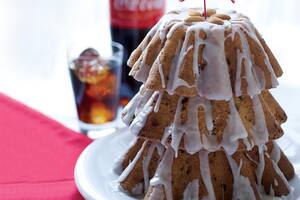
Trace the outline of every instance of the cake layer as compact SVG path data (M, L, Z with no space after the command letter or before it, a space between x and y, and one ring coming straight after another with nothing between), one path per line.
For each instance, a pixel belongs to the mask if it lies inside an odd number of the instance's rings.
M287 180L291 179L294 175L294 170L291 164L275 142L272 141L258 148L257 146L250 151L241 151L230 155L223 151L210 152L202 151L192 155L183 150L179 150L177 158L171 147L165 148L160 144L152 141L140 138L124 157L121 168L124 170L120 177L120 186L131 195L146 194L145 199L153 200L186 199L214 199L218 200L245 199L261 199L263 195L280 196L287 195L290 191Z
M234 96L238 97L244 95L254 96L260 94L262 90L273 88L278 85L277 78L283 74L280 66L267 45L248 18L241 14L232 11L210 10L211 14L207 20L204 19L202 9L184 9L179 11L171 12L164 16L160 21L148 34L144 40L132 54L128 61L128 65L133 68L130 73L136 80L143 82L146 88L154 90L165 90L170 94L177 94L181 96L198 96L213 100L229 100Z
M209 100L199 97L181 97L177 95L170 96L166 91L156 92L143 88L126 107L123 112L123 120L130 128L131 133L150 139L159 141L163 144L171 143L172 148L177 152L179 148L185 149L188 153L192 154L204 149L208 151L216 151L222 148L228 153L231 154L238 150L245 149L251 150L254 145L262 145L283 135L283 131L280 126L287 118L285 113L270 93L269 91L265 90L259 95L252 97L244 95L239 97L235 97L228 101L223 101Z

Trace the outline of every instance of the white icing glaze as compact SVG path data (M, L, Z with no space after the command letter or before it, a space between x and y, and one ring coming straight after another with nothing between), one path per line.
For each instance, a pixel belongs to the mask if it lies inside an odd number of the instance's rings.
M243 123L237 110L235 106L234 100L230 100L229 104L230 108L230 114L227 123L227 125L224 131L223 135L223 139L221 143L221 145L225 150L227 153L231 155L236 152L236 151L238 147L238 140L240 139L244 139L248 137L248 134Z
M140 94L138 92L125 107L122 112L122 119L124 123L128 126L129 126L132 121L134 117L135 108L140 98Z
M153 103L158 96L159 94L159 92L153 92L151 98L147 101L148 102L140 107L137 107L135 117L129 127L132 134L138 135L141 130L144 126L147 120L149 114L153 111L154 107ZM142 99L143 101L143 98Z
M287 180L282 172L278 166L273 160L272 163L274 169L279 176L280 178L283 182L290 192L293 190L291 189Z
M145 87L143 85L142 88L141 88L139 93L140 97L138 102L137 103L134 111L134 115L137 116L145 107L145 106L149 101L154 92L155 91L149 90L145 90L143 93L142 89L143 88Z
M156 149L158 153L161 157L162 155L164 150L162 146L158 144L152 143L149 149L148 150L146 157L143 160L142 169L143 167L144 184L145 193L147 192L149 185L149 165L153 155L153 154Z
M213 129L213 124L212 109L211 102L208 100L204 100L203 98L204 102L205 118L206 126L209 132L210 130L210 133Z
M199 151L202 147L200 136L200 131L198 125L198 109L201 99L199 98L190 98L188 104L188 117L187 122L183 125L182 129L185 134L184 135L184 143L185 149L188 153L193 154Z
M255 117L255 123L253 127L253 138L256 145L264 145L268 142L269 138L268 130L266 126L266 123L263 108L259 97L258 96L254 96L252 100Z
M199 76L197 80L197 89L199 95L208 99L221 100L227 100L231 99L232 95L232 91L226 58L224 50L224 42L225 40L224 35L225 27L221 26L213 25L207 22L202 25L201 23L192 28L196 31L203 30L206 32L207 38L202 42L206 45L203 51L203 58L207 64L204 69L204 70L199 72ZM196 40L201 40L198 33L196 36Z
M273 141L273 147L272 151L270 155L270 157L277 165L281 157L281 151L279 147L275 141Z
M200 151L199 154L200 166L200 170L201 176L206 187L208 194L209 199L211 200L215 200L215 194L211 180L210 169L209 165L208 152L206 151Z
M162 185L164 188L167 200L171 200L173 199L172 190L172 167L173 163L174 153L173 149L170 147L168 148L167 148L163 157L159 165L153 178L151 179L150 184L152 186L157 186Z
M159 56L157 59L159 60L156 62L159 62L158 67L161 80L162 84L162 88L165 89L166 87L166 81L165 81L163 69L162 64L159 59Z
M127 167L120 176L118 180L118 182L122 182L127 178L129 174L133 169L137 162L140 158L141 157L145 147L146 147L147 143L147 141L145 141L142 146L140 150L138 152L134 159Z
M259 156L259 160L257 164L256 171L257 182L259 191L262 193L264 193L264 189L262 183L262 179L265 168L265 156L264 158L265 154L266 146L259 146L258 149Z
M256 199L253 189L251 186L250 181L248 178L241 175L242 161L241 159L239 166L238 166L236 162L230 155L226 154L233 176L234 181L233 182L233 195L232 199L235 200L251 200Z
M207 22L209 21L198 22L194 22L188 25L183 20L189 17L188 9L182 9L178 14L170 13L166 14L150 32L146 38L153 37L158 31L161 41L165 41L166 38L170 39L179 28L186 27L186 32L185 37L183 42L179 42L171 67L168 84L166 82L162 64L163 63L159 63L158 68L162 84L162 88L166 88L169 94L174 94L175 89L181 86L189 88L196 87L199 96L215 100L229 100L232 96L232 87L234 87L236 92L236 96L241 95L241 78L245 79L248 85L247 92L250 96L258 95L265 87L265 77L259 67L254 64L252 52L251 52L246 35L255 41L260 47L265 58L264 63L271 75L272 87L278 86L277 78L270 62L269 58L256 34L256 29L247 17L232 11L221 10L217 9L217 13L229 15L232 18L221 25ZM228 69L229 70L225 54L224 45L226 39L230 38L233 40L237 33L240 37L243 50L237 49L238 54L236 80L235 85L231 86ZM196 80L194 85L190 85L179 77L179 72L185 58L189 51L193 51L193 73ZM198 57L199 45L205 45L203 52L203 59L206 64L203 70L199 70ZM146 74L143 82L145 82L149 73L149 67L144 64L142 59L142 67L148 70L141 69L142 74ZM206 32L206 39L201 39L199 35L200 31ZM232 32L225 38L225 29L231 28ZM245 77L241 77L241 70L243 63L245 68ZM194 44L189 44L189 39L192 35L195 39ZM145 51L141 56L143 58L149 52ZM200 13L203 10L199 9ZM169 28L172 23L171 28Z
M164 133L161 140L161 144L166 145L167 141L169 137L172 133L172 131L174 128L173 129L174 124L172 123L168 128L167 126L164 130Z
M143 160L142 168L143 168L144 184L144 190L145 190L144 192L146 193L149 186L149 173L148 168L153 155L155 149L155 145L153 144L151 144L150 148L149 148L146 156Z
M163 91L159 91L159 96L157 100L156 104L154 108L154 112L156 113L160 110L159 109L163 95Z
M113 170L116 174L121 175L124 170L123 167L124 155L119 155L121 156L117 158L115 162ZM138 138L137 137L132 141L130 143L128 149L134 146L135 145Z
M184 192L183 196L184 196L183 200L198 200L199 192L199 181L200 180L196 179L194 180L188 184Z
M178 150L181 140L181 139L185 131L185 125L183 124L181 124L181 120L180 116L182 109L182 102L184 98L185 97L180 97L178 101L178 102L175 114L174 121L174 125L171 127L173 128L171 131L172 138L171 145L175 151L175 152L176 158L178 154Z

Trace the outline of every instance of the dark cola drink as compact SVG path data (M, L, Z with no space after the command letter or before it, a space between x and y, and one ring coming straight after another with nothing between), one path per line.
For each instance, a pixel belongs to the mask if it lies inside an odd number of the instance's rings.
M80 121L89 124L101 125L113 121L117 115L119 96L119 76L120 66L116 62L112 61L103 60L95 49L90 48L83 51L80 56L72 61L69 68L76 104L78 116Z
M122 81L120 94L121 98L121 104L126 104L131 97L137 92L140 86L140 83L136 82L133 78L128 76L130 69L126 63L129 57L132 52L139 44L143 39L151 28L157 23L164 13L165 9L165 0L110 0L111 26L112 40L121 43L124 47L124 52L122 72Z

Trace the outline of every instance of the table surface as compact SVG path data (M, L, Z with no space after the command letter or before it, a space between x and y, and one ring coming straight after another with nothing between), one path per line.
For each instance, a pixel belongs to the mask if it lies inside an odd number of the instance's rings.
M9 95L55 119L74 130L78 129L76 114L71 85L67 70L66 53L67 40L72 39L89 37L101 39L106 38L109 42L109 21L108 0L67 0L63 1L57 0L40 1L28 0L0 0L0 91ZM284 5L278 0L251 0L251 4L245 0L240 0L233 6L229 0L210 0L208 6L235 9L247 14L254 22L266 40L281 64L285 72L284 76L279 81L283 85L273 92L281 105L285 108L292 121L296 120L300 117L298 102L300 102L300 83L298 62L300 41L299 37L300 31L299 13L296 9L300 7L300 1L294 0L286 0ZM177 0L168 0L167 10L187 6L201 6L201 0L188 0L183 4L178 3Z

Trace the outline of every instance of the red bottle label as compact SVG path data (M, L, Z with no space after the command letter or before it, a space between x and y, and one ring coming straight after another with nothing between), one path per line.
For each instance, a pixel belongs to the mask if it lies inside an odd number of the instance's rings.
M164 13L165 9L165 0L110 0L110 6L111 22L112 26L122 28L150 28L156 24Z

